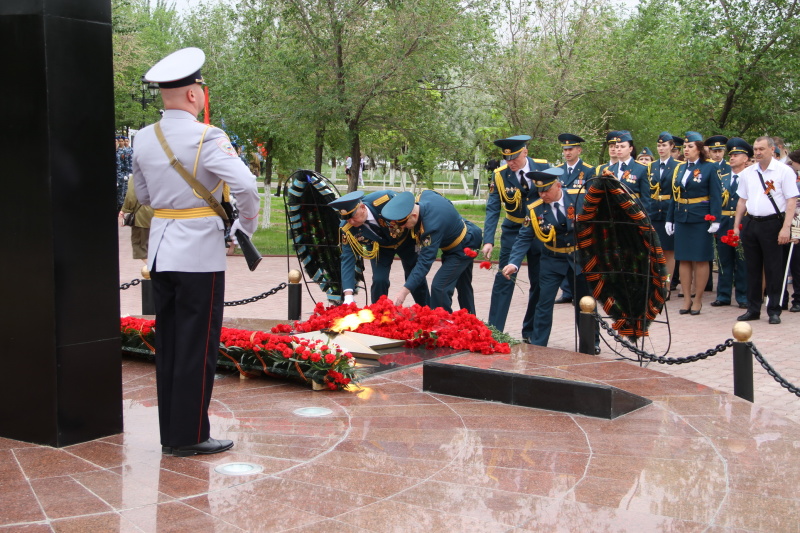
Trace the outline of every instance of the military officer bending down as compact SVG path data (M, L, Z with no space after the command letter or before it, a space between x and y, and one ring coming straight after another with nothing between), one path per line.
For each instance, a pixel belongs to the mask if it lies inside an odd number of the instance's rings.
M165 109L161 122L143 129L136 135L133 162L135 191L140 203L154 208L149 241L148 262L153 284L156 315L156 371L158 406L162 453L183 456L218 453L230 449L234 442L211 438L208 412L219 350L224 296L226 260L225 224L208 202L190 186L177 169L181 165L219 202L228 189L236 195L239 217L230 228L233 235L238 228L248 235L256 229L259 201L255 178L238 157L225 133L220 129L197 122L196 117L204 107L203 80L199 72L206 56L198 48L187 48L167 56L145 75L145 80L159 83Z
M534 239L538 239L545 245L540 258L539 279L540 293L535 315L533 336L531 340L534 345L547 346L552 327L554 303L559 286L566 278L575 294L576 320L578 311L577 303L584 296L589 294L588 286L575 253L576 241L574 224L575 216L580 207L579 189L563 189L559 178L563 173L563 168L552 168L544 171L535 171L527 174L537 188L540 198L528 205L530 221L521 231L512 251L509 263L501 272L508 278L518 271L524 254Z
M451 202L435 191L425 189L415 198L411 192L398 193L383 209L382 216L392 222L393 231L396 235L404 230L410 230L412 238L419 249L419 257L415 267L394 299L395 305L402 305L409 293L424 283L439 250L442 250L441 265L430 286L430 308L441 307L451 313L453 292L458 290L458 301L461 308L475 314L474 298L472 284L473 259L465 254L464 248L477 248L481 242L481 230L474 223L464 220Z
M341 260L341 269L343 296L343 304L354 302L356 255L370 260L372 268L372 280L370 296L373 303L383 295L388 295L390 284L390 273L395 255L399 255L407 279L417 261L414 241L410 237L408 231L403 231L395 239L390 233L389 223L382 217L383 209L396 193L390 190L372 192L365 196L363 191L351 192L327 204L338 212L342 220L340 228L342 249ZM428 282L424 281L411 292L416 303L428 306L429 300Z

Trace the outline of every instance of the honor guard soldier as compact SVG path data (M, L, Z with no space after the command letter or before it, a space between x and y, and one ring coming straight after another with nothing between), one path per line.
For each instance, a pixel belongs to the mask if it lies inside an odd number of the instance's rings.
M636 159L637 162L646 166L648 166L655 160L654 156L652 152L648 147L644 147L639 153Z
M722 135L718 135L707 138L704 144L708 150L710 160L718 164L723 168L727 164L724 160L726 145L728 138ZM730 170L729 165L727 170Z
M383 209L396 193L385 189L365 195L363 191L353 191L329 203L329 207L336 209L342 221L340 226L342 251L341 256L341 271L343 295L343 303L348 304L354 301L356 262L356 254L370 261L372 268L372 281L370 291L371 303L375 302L383 295L388 295L390 284L390 273L395 255L400 256L406 280L418 260L414 242L408 231L403 231L396 238L391 235L389 224L382 216ZM429 295L427 282L423 282L412 291L415 302L423 306L429 304Z
M617 163L617 158L616 143L621 134L621 132L614 130L607 132L606 141L608 154L610 159L608 163L602 164L597 167L595 171L595 175L598 176L602 175L603 171L609 167Z
M717 283L717 299L710 305L716 307L730 305L734 286L736 290L736 301L741 309L747 309L747 268L743 252L721 241L733 227L739 197L737 191L740 173L748 166L753 153L752 147L741 138L733 138L729 140L721 136L706 139L711 146L711 153L718 151L717 144L721 139L725 139L730 161L730 165L722 159L717 173L720 179L722 187L722 197L720 226L718 231L715 235L717 256L719 264L719 271Z
M670 205L665 226L666 233L675 235L675 258L680 262L680 278L683 286L684 306L678 313L683 314L699 315L702 307L702 298L710 273L710 262L714 260L713 237L720 227L722 191L716 164L705 159L703 137L698 132L688 131L685 138L684 151L686 161L679 164L674 171L672 186L673 201ZM692 295L692 287L696 289L696 294Z
M616 140L617 163L608 168L630 191L632 196L638 200L643 210L647 211L650 195L650 187L648 179L649 170L648 167L637 162L632 158L635 152L635 148L632 136L630 132L622 130Z
M763 301L762 282L762 270L766 281L767 309L770 324L781 324L781 306L780 301L783 290L784 257L783 246L790 242L790 228L795 212L798 190L795 171L773 157L775 146L772 137L763 136L756 139L753 148L756 164L748 167L739 174L737 190L739 197L734 225L734 235L740 235L740 224L747 213L741 232L741 238L747 264L748 311L737 318L741 321L759 320Z
M394 299L396 305L402 305L408 294L424 283L440 248L442 252L441 266L430 284L430 308L440 307L451 313L453 291L458 291L458 301L461 308L474 315L475 311L472 283L473 258L466 254L465 248L477 248L481 241L481 230L474 224L463 219L451 202L435 191L425 190L415 197L411 192L398 193L383 209L382 216L392 223L392 233L397 236L407 229L419 251L417 263Z
M162 453L183 456L218 453L230 449L234 442L211 438L208 410L212 392L219 350L224 298L226 260L225 223L215 208L229 190L236 195L239 218L231 225L232 235L238 230L249 235L256 229L259 201L255 178L237 156L227 136L221 129L198 122L195 118L204 107L203 79L200 72L206 55L198 48L186 48L167 56L148 71L144 80L159 83L165 109L160 121L141 130L136 136L133 163L135 191L140 203L154 207L149 240L148 263L153 285L156 314L156 373Z
M595 174L594 167L586 163L581 159L583 138L573 134L567 133L558 135L558 139L561 144L563 158L565 162L555 168L562 168L564 171L561 181L564 187L568 189L579 189L585 186L588 180L592 178ZM561 296L554 302L558 304L573 303L573 294L569 284L566 279L561 286Z
M675 145L674 138L669 132L664 131L659 134L657 141L657 152L660 158L649 166L650 199L647 211L653 226L658 236L666 261L667 272L671 277L675 269L674 236L666 233L665 226L669 207L672 201L672 177L679 162L672 157L672 150Z
M563 175L563 168L552 168L547 170L529 172L527 177L531 179L540 197L528 205L528 217L511 254L509 264L503 269L502 274L509 278L518 270L525 252L529 247L532 240L539 240L543 245L539 274L540 293L534 320L534 333L531 341L533 345L547 346L552 327L554 303L559 286L566 278L578 300L589 293L588 286L576 255L576 237L574 224L582 196L578 189L564 190L558 178ZM576 321L578 316L576 304Z
M490 184L484 226L482 251L485 258L490 259L494 244L497 225L502 207L505 211L505 218L501 225L501 248L497 273L493 281L489 313L487 322L499 330L503 332L514 291L514 282L505 278L499 271L507 264L510 253L526 215L525 205L538 196L524 175L529 171L550 168L547 160L528 158L527 142L532 138L526 135L518 135L497 140L493 143L501 149L505 163L494 170L493 178ZM533 333L533 317L538 299L538 265L541 248L540 243L533 243L531 249L527 251L529 287L528 302L522 325L522 338L527 341Z

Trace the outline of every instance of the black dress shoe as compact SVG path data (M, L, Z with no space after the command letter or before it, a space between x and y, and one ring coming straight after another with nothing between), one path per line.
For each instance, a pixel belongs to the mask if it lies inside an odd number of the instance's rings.
M770 315L769 318L769 324L780 324L781 322L781 320L779 316L777 315Z
M800 304L795 304L788 310L791 312L800 312Z
M715 300L710 304L712 307L729 306L730 304L730 302L724 302L719 300Z
M755 313L749 311L737 317L738 322L739 321L746 321L759 320L760 318L760 313Z
M747 309L747 307L748 307L746 303L739 303L738 306L741 309Z
M574 302L572 297L565 297L563 296L555 300L555 304L565 304Z
M226 451L232 448L234 443L230 440L220 440L209 438L207 441L194 445L175 447L172 450L173 455L177 457L186 457L200 454L205 455L218 453Z

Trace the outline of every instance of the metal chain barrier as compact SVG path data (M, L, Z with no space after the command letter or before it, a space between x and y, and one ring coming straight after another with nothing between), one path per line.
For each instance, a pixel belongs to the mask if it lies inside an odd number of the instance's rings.
M281 290L287 288L288 284L284 282L274 288L259 295L240 300L228 302L224 302L224 306L228 307L248 304L264 299L277 293ZM128 283L124 283L120 286L120 290L125 290L129 288L140 284L144 280L140 279L135 279Z
M224 306L228 307L248 304L255 302L273 295L286 288L287 288L288 284L286 282L282 282L281 284L268 291L256 296L240 300L228 302L224 302Z
M734 341L732 338L726 340L724 344L718 344L716 347L694 355L681 358L672 358L661 356L656 356L640 349L626 340L615 330L604 321L597 313L593 313L596 323L620 344L641 358L662 364L673 365L695 362L715 355L724 351L728 348L733 346Z
M126 290L131 287L138 285L144 280L141 279L133 279L132 281L128 283L124 283L120 286L120 290Z
M758 350L752 342L748 342L747 344L750 348L755 358L769 375L784 388L785 388L790 392L800 397L800 389L787 381L776 371L772 367Z

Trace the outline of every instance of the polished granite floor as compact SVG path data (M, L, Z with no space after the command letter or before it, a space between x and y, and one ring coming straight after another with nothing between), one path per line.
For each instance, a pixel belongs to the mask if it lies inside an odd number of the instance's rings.
M553 349L521 345L509 355L455 355L444 360L451 363L610 384L653 400L652 404L612 421L426 393L421 390L421 366L370 377L354 392L314 392L293 383L264 379L244 380L228 375L216 381L212 407L213 435L237 441L232 452L206 457L178 458L160 455L153 364L136 360L123 360L125 433L58 450L0 438L0 531L113 532L355 531L398 532L568 531L647 532L800 531L800 499L792 481L800 471L800 424L715 389L649 369ZM246 476L226 476L213 470L220 464L243 461L259 465L264 472ZM330 408L329 416L305 417L293 413L300 407Z

